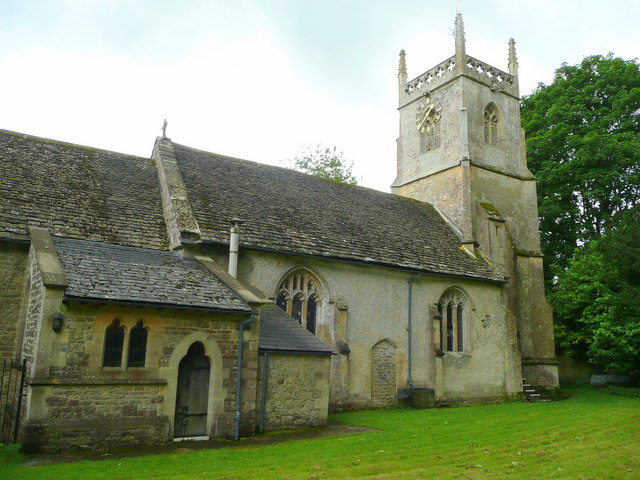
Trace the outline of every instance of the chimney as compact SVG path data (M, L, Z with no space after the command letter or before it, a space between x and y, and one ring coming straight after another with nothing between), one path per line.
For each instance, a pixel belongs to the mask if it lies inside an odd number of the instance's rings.
M242 222L237 218L231 218L230 240L229 261L228 268L228 272L232 277L237 278L237 269L238 261L239 243L240 225Z

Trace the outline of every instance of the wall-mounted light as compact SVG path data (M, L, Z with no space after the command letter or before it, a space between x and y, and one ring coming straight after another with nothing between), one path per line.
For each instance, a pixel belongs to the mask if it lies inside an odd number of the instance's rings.
M57 313L53 316L52 327L53 331L57 333L58 333L62 330L63 322L63 315L59 313Z

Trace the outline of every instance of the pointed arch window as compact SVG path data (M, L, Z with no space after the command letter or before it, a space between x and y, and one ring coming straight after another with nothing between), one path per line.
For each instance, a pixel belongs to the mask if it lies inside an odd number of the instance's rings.
M115 319L107 328L105 332L105 344L103 360L103 366L108 367L120 367L122 363L122 358L124 338L124 327L120 325L120 319Z
M484 120L484 143L494 146L498 145L498 135L499 117L497 108L492 102L485 107L483 116Z
M426 153L438 149L441 145L441 120L439 111L433 108L424 120L424 125L421 131L421 153Z
M137 322L135 327L131 329L129 340L129 348L127 366L130 367L144 367L145 365L148 330L144 326L141 320Z
M320 288L320 283L314 275L305 270L296 270L282 279L278 288L276 298L276 304L311 332L315 334L317 329L317 323L319 311L323 303L323 293Z
M449 290L443 294L438 304L438 311L442 317L441 324L441 347L448 352L462 352L469 349L464 338L468 338L467 327L467 319L465 315L465 298L458 290Z

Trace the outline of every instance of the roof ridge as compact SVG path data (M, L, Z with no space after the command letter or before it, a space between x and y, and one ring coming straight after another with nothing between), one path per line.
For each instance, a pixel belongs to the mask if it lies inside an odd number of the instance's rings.
M29 139L40 142L53 144L85 150L92 151L103 152L117 155L145 161L155 161L150 157L148 157L137 155L96 147L65 141L29 134L4 129L0 129L0 134L3 134L11 136L20 137L25 140L29 140Z
M200 152L210 157L217 157L221 159L242 163L252 164L261 168L268 168L293 174L315 179L337 185L387 196L387 197L415 203L428 206L434 208L432 203L422 201L390 192L381 191L374 188L361 185L350 184L330 179L299 171L292 168L264 163L258 161L245 159L217 153L169 141L175 146L196 152Z

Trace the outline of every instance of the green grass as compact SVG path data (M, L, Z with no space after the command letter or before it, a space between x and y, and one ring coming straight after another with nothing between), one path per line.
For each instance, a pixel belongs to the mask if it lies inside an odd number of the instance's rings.
M495 479L499 478L528 479L640 479L640 399L632 396L617 396L604 391L575 389L576 396L566 401L543 403L515 403L430 410L394 410L363 412L334 415L334 419L350 424L374 427L381 432L301 440L257 446L244 446L112 460L90 461L43 466L27 466L20 464L25 460L13 446L0 447L0 476L3 480L56 479L215 479L219 480L246 479Z

